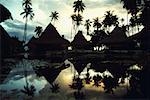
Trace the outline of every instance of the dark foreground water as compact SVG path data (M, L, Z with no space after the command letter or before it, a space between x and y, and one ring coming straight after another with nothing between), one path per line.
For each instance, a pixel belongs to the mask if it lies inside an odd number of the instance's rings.
M73 95L76 90L71 89L69 86L72 82L75 70L72 64L71 65L70 67L65 69L61 71L55 81L55 83L58 83L60 87L60 89L58 93L52 93L50 87L50 85L44 77L37 77L32 68L34 66L38 65L42 65L47 64L47 62L36 60L23 60L16 63L16 64L11 71L3 83L4 84L0 84L0 88L1 100L22 100L26 99L33 100L75 100L74 95ZM85 98L87 100L103 100L108 99L106 100L113 99L119 99L127 93L127 86L128 82L126 79L126 83L121 85L117 88L114 90L114 94L109 94L104 92L103 86L102 82L100 87L97 87L93 86L94 82L93 81L89 84L85 84L82 90L83 94L84 92ZM24 65L25 67L26 65L28 74L27 78L30 85L32 84L35 86L36 90L35 95L34 97L29 96L19 91L24 88L25 83L24 72ZM97 74L101 75L103 74L112 75L108 72L100 73L94 72L94 70L90 70L89 72L91 77L92 77ZM84 78L87 71L87 68L85 68L81 74L80 78ZM70 63L69 61L65 61L65 63Z

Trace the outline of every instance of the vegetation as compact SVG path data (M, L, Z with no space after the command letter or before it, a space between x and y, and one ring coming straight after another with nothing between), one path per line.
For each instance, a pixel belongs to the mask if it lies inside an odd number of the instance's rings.
M50 16L51 18L51 23L53 21L55 24L56 19L57 21L59 16L58 15L59 13L55 11L53 13L52 11Z
M54 93L58 93L60 88L59 84L57 83L52 83L50 88L53 94Z
M35 30L33 31L37 33L35 34L39 37L41 34L43 30L41 26L37 26Z
M24 86L24 89L21 89L21 93L22 92L28 95L28 96L32 96L33 97L36 90L34 86L32 84L30 87L26 86Z
M29 18L32 20L34 16L34 14L31 6L32 6L31 0L23 0L22 7L23 5L23 9L24 11L19 15L23 15L23 18L25 18L25 23L24 32L24 36L23 40L26 42L27 31L27 27L28 19Z

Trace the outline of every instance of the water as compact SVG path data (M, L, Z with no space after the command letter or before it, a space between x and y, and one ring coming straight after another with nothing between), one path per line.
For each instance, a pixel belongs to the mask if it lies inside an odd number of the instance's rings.
M54 100L52 99L61 100L74 100L74 98L73 94L75 90L72 90L69 86L72 82L75 70L72 64L71 65L70 67L65 69L61 71L55 81L55 83L59 83L60 87L60 92L56 94L52 93L50 89L50 84L46 81L44 77L37 77L32 68L34 66L38 65L47 64L47 62L36 60L23 60L18 63L15 66L11 71L3 83L3 84L0 85L0 91L2 94L2 98L7 99L11 99L20 100L24 99L31 98L20 92L21 88L22 90L25 84L24 71L24 66L28 66L27 70L28 74L27 78L30 85L32 84L35 86L36 90L35 96L31 99L36 100L42 98L42 100ZM88 98L88 100L104 99L120 97L126 93L126 86L124 85L121 86L113 92L115 92L115 95L109 94L104 93L104 91L103 87L96 87L92 85L95 83L91 82L91 84L87 85L86 84L82 90L86 95L86 98ZM97 74L102 75L102 74L106 74L111 75L107 70L105 73L94 72L94 70L90 70L89 72L91 76L92 77ZM87 68L85 68L81 74L80 78L84 78L87 71ZM68 61L64 62L67 63L71 63ZM86 65L89 66L89 65L90 64ZM76 73L77 75L77 72Z

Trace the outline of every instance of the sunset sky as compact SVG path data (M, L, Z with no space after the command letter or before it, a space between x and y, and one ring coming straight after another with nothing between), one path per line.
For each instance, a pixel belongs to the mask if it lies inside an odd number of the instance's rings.
M49 17L52 11L57 11L59 14L59 20L55 22L55 25L54 25L60 34L65 36L68 40L69 38L70 40L71 34L72 21L70 16L73 14L73 8L72 8L74 0L32 0L32 7L35 15L33 20L31 21L29 21L28 28L28 39L32 37L35 33L34 32L35 27L38 26L42 26L44 30L46 27L50 22L51 18ZM114 14L117 14L120 19L123 18L125 19L125 23L126 21L127 10L123 9L122 5L120 2L120 0L83 0L83 4L84 3L86 7L82 15L83 15L84 18L82 23L84 24L85 20L88 19L92 20L96 17L99 17L101 21L102 20L103 20L105 12L109 10L114 11ZM2 25L7 31L11 36L18 36L20 40L21 38L22 40L23 35L22 37L24 26L24 20L22 15L21 17L20 13L23 11L22 4L22 0L0 0L0 3L4 5L5 7L9 9L12 14L12 16L14 20L8 20L2 23ZM86 35L86 31L84 27L83 26L85 25L82 25L81 28L84 32ZM92 32L92 27L91 30Z

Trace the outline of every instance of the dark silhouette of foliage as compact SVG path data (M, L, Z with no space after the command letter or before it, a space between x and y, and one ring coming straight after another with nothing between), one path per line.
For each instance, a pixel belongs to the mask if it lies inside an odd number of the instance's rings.
M97 31L101 28L102 24L99 22L99 18L97 16L94 20L93 25L93 27L95 27Z
M31 0L23 0L22 7L23 5L23 9L24 11L19 15L24 15L23 18L25 18L25 23L24 34L24 38L23 38L26 43L27 28L28 16L30 19L31 20L32 20L34 16L33 9L32 11L31 5L32 7Z
M77 78L73 79L73 82L70 86L69 84L70 88L79 90L80 91L84 86L82 80L82 78L81 80L78 76Z
M52 14L48 17L51 17L51 22L54 20L55 23L56 19L57 21L59 16L58 15L59 13L55 11L50 13Z
M90 77L89 71L86 75L85 82L86 80L86 84L90 84L91 81L92 83L92 77Z
M107 29L113 25L116 26L119 24L117 15L113 15L113 11L107 11L105 15L105 17L102 23L103 23L104 27ZM109 31L109 30L108 29L108 31Z
M57 83L52 83L50 88L53 94L54 93L58 93L60 88L59 84Z
M78 12L79 15L79 12L83 12L83 11L85 7L84 2L83 4L82 0L78 0L73 3L74 12Z
M125 8L128 12L129 14L130 12L132 16L136 16L140 14L140 23L142 23L145 27L146 25L146 27L150 25L150 19L149 21L150 13L150 1L148 0L121 0L122 3L123 1L123 8Z
M83 22L83 18L79 13L78 15L74 14L71 16L71 17L74 22L76 22L77 28L80 24L81 25L82 20Z
M35 33L36 31L36 35L39 36L40 36L43 30L41 26L37 26L34 31Z
M27 85L28 86L24 86L24 89L21 89L21 93L22 92L28 95L28 96L32 96L33 97L36 90L34 86L35 85L31 85L30 87Z
M85 26L87 31L87 35L89 35L89 30L92 22L88 19L87 19L84 26Z
M99 87L100 85L101 87L100 83L102 79L102 77L101 76L97 74L97 76L96 74L93 78L94 82L93 86Z
M3 22L8 19L13 19L10 11L5 7L1 4L0 5L0 23Z

